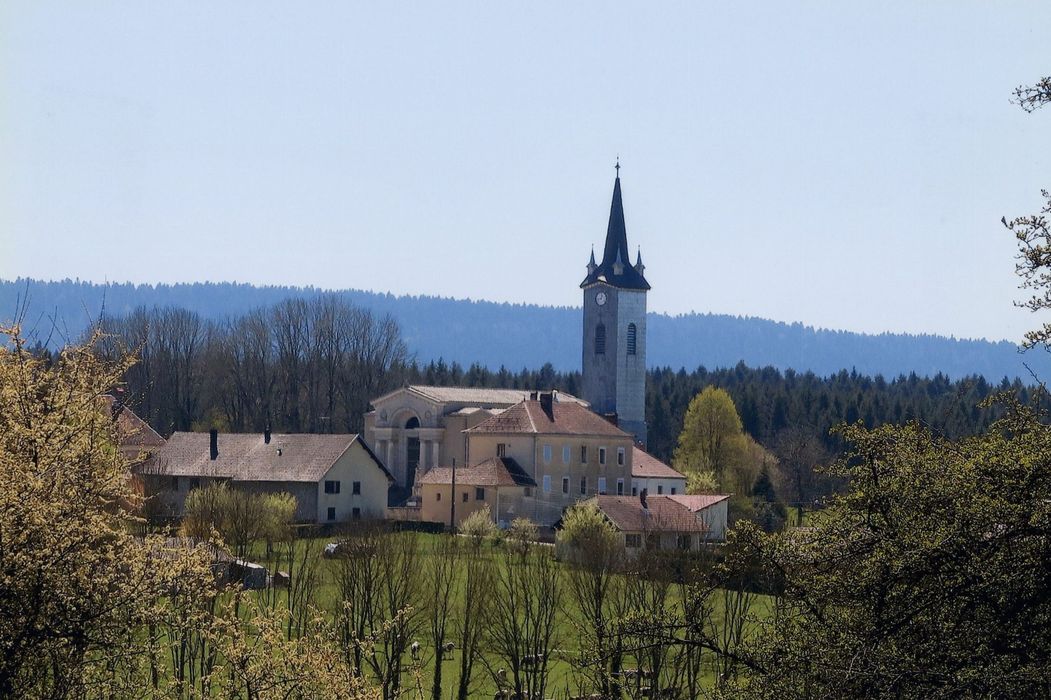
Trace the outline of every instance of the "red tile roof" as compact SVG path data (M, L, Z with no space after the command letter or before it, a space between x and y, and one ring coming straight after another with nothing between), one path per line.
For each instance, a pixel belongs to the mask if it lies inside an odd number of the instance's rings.
M630 435L579 403L555 401L551 403L551 414L546 413L539 400L525 400L480 423L466 432L473 433L512 434L539 434L584 435L619 437L630 439Z
M317 482L355 442L359 442L380 469L393 481L392 477L357 434L272 434L269 445L261 433L222 433L218 435L218 457L214 460L210 459L210 433L186 432L175 432L163 448L158 449L139 469L140 473L153 475L223 477L239 481L266 481Z
M685 479L686 477L672 468L634 445L632 457L632 477L639 478L668 478Z
M700 495L672 495L667 497L684 506L695 513L730 498L729 494L702 494Z
M456 483L471 486L536 486L536 482L511 458L492 457L474 466L456 468ZM418 484L452 484L453 471L452 467L435 467L418 479Z
M696 515L683 505L666 496L648 496L647 501L647 508L644 509L638 497L617 496L596 496L595 500L599 508L609 521L621 532L707 532L707 527Z
M118 403L113 395L104 395L99 398L100 403L109 411L116 425L120 452L128 459L134 461L141 459L144 455L165 445L165 440L147 423L126 405Z

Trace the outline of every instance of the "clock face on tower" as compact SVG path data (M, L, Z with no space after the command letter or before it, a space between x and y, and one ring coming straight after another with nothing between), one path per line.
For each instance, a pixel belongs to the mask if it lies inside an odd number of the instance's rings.
M599 306L603 306L607 300L607 296L605 292L599 291L595 298L596 302Z

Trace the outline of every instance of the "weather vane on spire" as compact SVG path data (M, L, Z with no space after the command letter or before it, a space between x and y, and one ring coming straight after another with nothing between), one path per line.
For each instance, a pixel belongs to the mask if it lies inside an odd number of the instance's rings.
M615 169L617 172L616 177L619 178L619 172L621 165L620 167L619 160L619 155L618 153L616 160Z

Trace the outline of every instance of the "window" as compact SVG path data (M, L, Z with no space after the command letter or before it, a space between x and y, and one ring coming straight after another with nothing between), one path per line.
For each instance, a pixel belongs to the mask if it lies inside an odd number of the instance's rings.
M175 476L177 477L172 477L173 490L178 491L180 487L180 482L179 477Z
M570 488L570 479L567 475L562 478L562 494L569 494Z
M680 534L677 538L677 547L681 550L687 551L691 549L692 539L691 535L687 534Z
M586 495L587 491L587 477L582 477L580 481L580 494Z
M550 493L551 489L551 479L550 475L543 475L543 489L544 493Z
M525 487L524 490L524 496L527 497L532 497L532 488L530 487Z
M194 490L200 488L200 478L191 478L189 485L189 490Z
M595 333L594 351L596 355L605 355L606 334L604 325L600 323L596 328Z
M604 466L606 463L606 447L599 447L599 464Z
M502 443L498 443L496 447L496 453L498 457L506 457L506 444Z
M660 550L660 536L655 533L651 533L646 536L646 545L647 549L654 550Z
M336 507L327 507L327 519L331 521L336 519Z
M676 495L677 491L676 487L671 487L670 493L672 494L670 495Z
M621 479L617 479L617 495L620 496L624 495L624 481L621 477Z
M632 496L636 496L638 495L638 491L637 486L633 485L631 490Z
M635 323L629 323L627 330L627 355L636 355L636 347L637 329Z
M352 519L357 520L361 519L361 511L359 507L355 507L353 508L352 509Z
M465 492L462 493L462 501L463 503L467 503L469 499L469 493L465 491Z
M545 464L549 464L552 460L552 446L549 444L543 444L543 459Z
M485 498L485 492L484 488L480 487L476 487L475 494L475 500L479 501L483 501Z
M598 477L598 493L604 495L606 492L606 477Z
M625 463L625 448L618 448L617 453L617 462L619 466L623 466Z
M562 449L562 460L563 464L569 464L571 457L571 449L569 445L564 445Z
M326 480L324 486L324 492L327 494L340 494L340 481L336 480Z
M587 459L587 445L582 445L580 449L580 461L582 464L586 464L588 460Z
M361 495L361 481L353 481L352 484L352 495Z
M641 547L641 535L636 533L637 534L625 534L625 546L629 548L637 548Z
M442 496L441 492L437 492L439 493L436 493L436 501L439 502L441 501Z
M658 495L663 493L663 485L659 484L658 483L657 490Z

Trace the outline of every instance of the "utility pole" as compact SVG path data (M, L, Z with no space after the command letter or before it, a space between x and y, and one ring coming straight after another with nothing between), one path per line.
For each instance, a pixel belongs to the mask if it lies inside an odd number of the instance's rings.
M451 531L455 530L455 516L456 494L456 461L453 457L452 464L451 497L450 502L450 521L449 525Z

